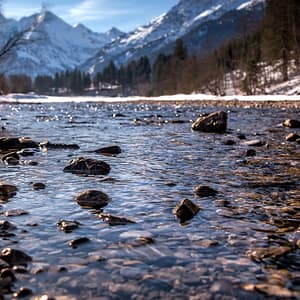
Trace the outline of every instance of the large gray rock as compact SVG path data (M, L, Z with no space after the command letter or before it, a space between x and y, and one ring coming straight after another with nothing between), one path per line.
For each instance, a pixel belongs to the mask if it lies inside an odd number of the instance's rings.
M104 193L100 191L96 190L87 190L77 195L75 199L79 205L83 207L90 208L99 209L107 205L109 201L109 197Z
M79 157L70 161L68 165L64 168L63 172L69 172L74 174L91 175L105 175L109 174L110 170L110 166L106 163L102 161L94 159L88 158Z
M219 112L215 112L208 115L200 115L196 121L192 124L192 129L198 131L209 132L218 133L222 133L226 132L227 128L227 119L228 117L226 112L220 111Z

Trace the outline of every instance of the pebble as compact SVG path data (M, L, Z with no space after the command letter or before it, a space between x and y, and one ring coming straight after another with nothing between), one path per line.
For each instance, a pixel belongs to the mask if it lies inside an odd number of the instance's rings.
M193 203L191 200L187 199L183 199L175 208L173 211L173 212L180 221L182 223L183 223L191 219L199 212L200 208L197 204Z

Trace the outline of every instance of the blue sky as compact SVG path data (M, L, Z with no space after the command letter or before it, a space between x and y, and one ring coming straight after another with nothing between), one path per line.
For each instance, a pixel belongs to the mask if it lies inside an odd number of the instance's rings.
M73 25L81 22L93 30L100 32L104 32L114 26L124 31L128 31L133 29L148 22L154 18L167 11L173 6L178 3L178 0L92 0L50 0L46 1L36 0L4 0L2 7L4 15L7 17L18 19L23 16L27 16L33 13L40 11L43 5L69 23Z

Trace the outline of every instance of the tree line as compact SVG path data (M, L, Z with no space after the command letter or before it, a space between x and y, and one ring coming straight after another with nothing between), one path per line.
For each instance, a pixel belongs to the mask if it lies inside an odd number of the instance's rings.
M138 95L153 96L165 94L200 92L218 94L224 94L229 87L235 87L247 94L252 94L264 92L266 88L275 81L288 81L291 72L299 72L300 68L300 0L267 0L264 17L252 30L243 36L226 41L217 49L213 53L203 56L189 54L182 40L178 39L175 44L173 52L169 54L159 54L152 64L146 55L139 59L118 67L112 61L101 71L91 78L89 74L76 69L58 73L53 76L37 76L33 82L27 75L0 76L0 89L1 93L12 92L27 92L32 90L42 94L53 94L60 93L81 95L91 89L98 90L109 87L113 88L117 87L122 95Z

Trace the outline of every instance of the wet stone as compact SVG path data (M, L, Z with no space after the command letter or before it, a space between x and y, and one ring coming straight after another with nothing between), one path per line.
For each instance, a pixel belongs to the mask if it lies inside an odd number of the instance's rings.
M87 190L77 195L75 199L80 206L87 208L99 209L106 206L109 202L109 198L104 192L95 190Z
M218 133L222 133L226 132L227 128L227 119L228 117L226 112L220 111L219 112L215 112L208 115L200 115L198 119L192 124L192 129L196 131L209 132Z
M67 233L71 232L76 229L81 225L80 223L76 221L60 220L57 224L57 225L60 229L61 230L66 232Z
M81 148L76 144L64 144L52 143L48 141L44 141L39 144L39 146L40 148L45 151L52 149L53 150L58 149L56 150L63 149L77 150Z
M32 294L32 290L24 287L21 287L18 291L13 294L14 297L17 298L24 298L30 296Z
M9 231L13 230L17 228L14 224L10 223L9 221L1 220L0 223L0 230L3 231Z
M41 190L46 188L46 185L45 184L40 182L35 182L37 183L33 183L32 186L34 190Z
M256 150L254 149L249 149L245 152L247 153L245 154L247 157L256 156Z
M299 135L294 133L291 133L287 135L285 139L286 139L286 141L290 142L294 142L298 140L300 137Z
M204 185L201 185L197 186L194 190L195 194L200 197L206 197L215 196L219 193L216 190L208 186Z
M3 182L0 182L0 200L2 200L6 201L10 198L16 195L17 189L17 187L13 185L7 184Z
M102 161L94 159L80 157L70 161L68 165L64 168L63 172L69 172L74 174L91 175L107 175L110 171L110 166L106 163Z
M279 247L260 248L254 249L256 250L251 250L247 252L248 257L255 261L260 261L266 259L270 259L277 260L283 256L289 253L293 250L293 248L289 246L277 246Z
M68 244L70 247L75 249L76 248L80 245L86 243L90 241L91 240L85 237L80 237L82 238L75 239L69 242Z
M135 222L131 220L127 219L123 217L114 216L110 214L104 213L99 214L99 216L102 220L106 222L111 226L125 225L130 224L134 224Z
M118 146L107 146L109 147L105 147L95 150L96 153L104 155L117 155L121 153L122 151L120 147Z
M236 142L234 140L228 139L230 140L226 140L224 143L224 145L230 146L235 145L236 145Z
M200 208L200 207L188 199L184 199L179 203L173 211L173 212L180 221L182 223L183 223L191 219L199 212Z
M28 255L22 251L10 248L6 248L1 251L1 253L0 258L12 266L17 265L22 265L32 261L32 258Z
M34 156L35 153L36 152L30 149L23 149L19 151L18 150L17 154L24 157L33 156Z
M283 122L283 126L291 128L300 128L300 121L292 119L288 119Z

